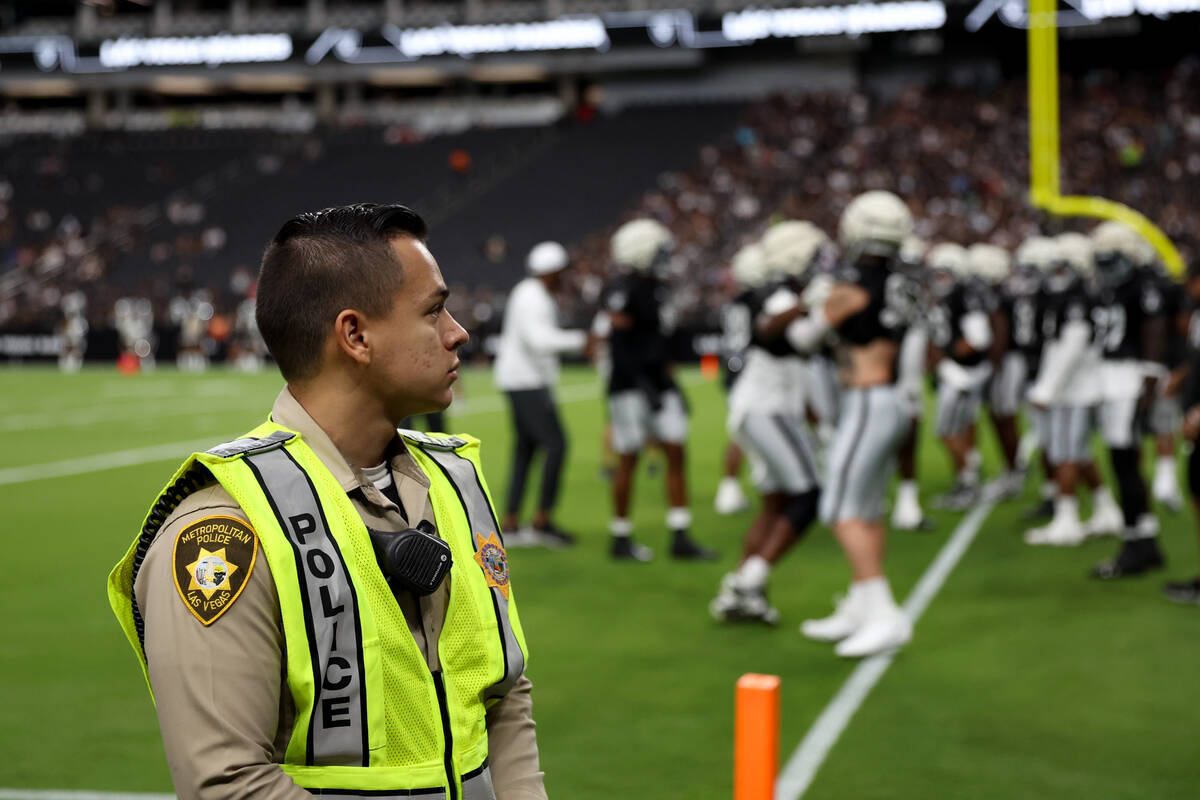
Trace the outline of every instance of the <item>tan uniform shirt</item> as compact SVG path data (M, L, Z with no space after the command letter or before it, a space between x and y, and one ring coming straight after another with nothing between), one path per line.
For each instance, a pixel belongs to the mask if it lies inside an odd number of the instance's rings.
M145 622L145 650L169 767L179 798L309 798L279 767L292 731L295 710L286 683L281 612L273 578L261 551L242 591L221 616L205 627L184 603L174 582L173 545L181 530L209 516L248 517L219 483L192 494L171 514L150 547L135 582L135 595ZM390 453L390 468L407 518L359 469L351 467L323 431L285 387L275 402L271 417L278 423L299 432L341 485L368 526L377 531L402 531L433 517L427 479L397 438ZM529 680L523 674L510 693L487 712L491 774L498 800L544 800L546 796L539 764ZM437 641L444 623L450 587L449 577L433 595L419 598L404 590L396 593L412 634L432 670L438 668Z

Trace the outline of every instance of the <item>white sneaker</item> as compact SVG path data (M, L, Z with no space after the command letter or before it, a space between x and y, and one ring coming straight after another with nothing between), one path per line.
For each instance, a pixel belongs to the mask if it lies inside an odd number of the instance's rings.
M1124 518L1120 509L1114 505L1104 505L1096 508L1091 516L1084 525L1084 532L1086 537L1116 536L1124 530Z
M1026 544L1033 545L1068 546L1076 546L1082 543L1086 536L1084 527L1076 522L1071 522L1064 520L1054 520L1049 525L1027 531L1024 537Z
M833 614L825 618L805 620L800 627L800 632L809 639L825 642L836 642L850 636L856 632L862 623L863 610L860 603L854 601L851 595L847 595L839 601Z
M841 641L835 648L835 652L839 657L853 658L866 657L893 650L908 643L912 637L912 625L906 614L897 607L865 621L852 636Z
M921 527L924 520L924 516L919 504L902 502L897 501L893 509L890 520L891 527L896 530L916 530Z
M1177 486L1163 487L1160 492L1159 487L1155 487L1153 494L1154 500L1161 504L1171 512L1176 513L1182 509L1183 505L1183 501L1181 495Z
M722 479L718 487L714 501L714 509L718 514L730 515L746 510L749 504L740 484L736 478L728 477Z

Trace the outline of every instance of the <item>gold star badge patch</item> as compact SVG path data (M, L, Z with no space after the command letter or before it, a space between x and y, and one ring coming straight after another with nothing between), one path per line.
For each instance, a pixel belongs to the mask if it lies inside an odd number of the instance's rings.
M491 532L486 539L478 533L474 534L476 540L477 548L474 558L481 567L489 586L498 589L507 599L510 595L507 556L502 544L496 536L495 532Z
M210 625L231 607L243 590L255 564L257 553L257 535L245 521L225 516L210 516L190 525L182 530L175 542L173 558L176 588L185 605L203 625Z

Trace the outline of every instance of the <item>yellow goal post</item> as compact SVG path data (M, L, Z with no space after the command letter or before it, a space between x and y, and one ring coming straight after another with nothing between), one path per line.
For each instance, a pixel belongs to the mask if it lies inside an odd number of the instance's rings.
M1184 267L1182 258L1172 242L1157 226L1141 213L1123 204L1104 198L1080 196L1065 196L1060 193L1060 169L1057 7L1057 0L1029 0L1028 33L1028 71L1031 187L1030 198L1033 205L1057 216L1078 216L1117 220L1133 228L1151 243L1166 266L1176 276L1181 275Z

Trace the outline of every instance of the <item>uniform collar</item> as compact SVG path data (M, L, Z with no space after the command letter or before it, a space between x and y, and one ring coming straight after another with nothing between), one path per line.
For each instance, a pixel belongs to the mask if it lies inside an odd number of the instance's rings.
M330 438L285 386L278 395L271 411L271 419L281 425L298 432L321 462L328 468L340 486L348 493L357 489L363 490L369 497L379 493L361 469L351 466ZM388 448L388 459L393 470L409 477L428 487L428 481L397 435Z

